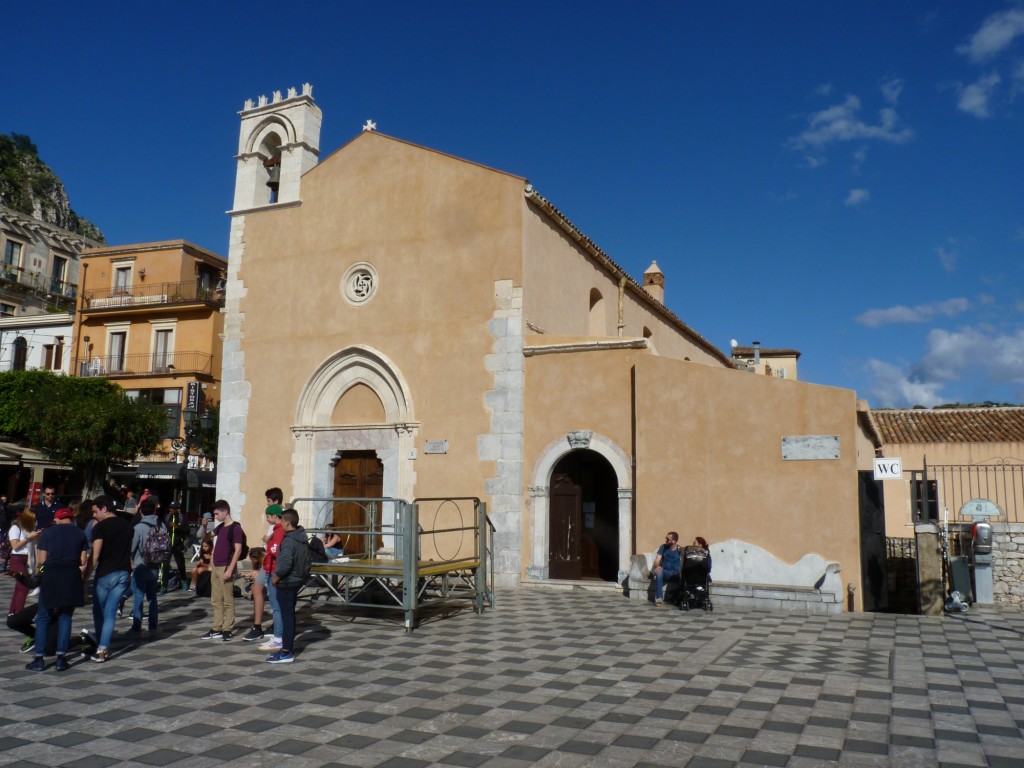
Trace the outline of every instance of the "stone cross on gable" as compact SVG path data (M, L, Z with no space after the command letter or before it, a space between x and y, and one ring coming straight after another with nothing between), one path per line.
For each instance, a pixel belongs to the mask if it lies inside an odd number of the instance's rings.
M376 123L369 118L362 127L363 132L371 131L375 131L377 127Z

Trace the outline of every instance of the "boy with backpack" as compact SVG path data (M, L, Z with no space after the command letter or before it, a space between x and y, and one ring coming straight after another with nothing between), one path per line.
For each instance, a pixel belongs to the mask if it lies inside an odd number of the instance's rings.
M241 524L232 520L230 505L225 499L216 500L213 506L213 516L219 524L214 530L214 547L212 557L211 584L211 601L213 609L213 626L200 639L218 639L230 642L235 621L233 583L237 575L237 567L240 560L247 555L248 551L245 534Z
M158 518L156 501L152 498L148 498L138 504L138 511L141 517L134 529L131 547L133 604L131 632L140 632L142 628L142 604L144 599L148 601L148 628L151 634L157 630L158 620L158 577L160 568L170 556L170 540L168 530Z

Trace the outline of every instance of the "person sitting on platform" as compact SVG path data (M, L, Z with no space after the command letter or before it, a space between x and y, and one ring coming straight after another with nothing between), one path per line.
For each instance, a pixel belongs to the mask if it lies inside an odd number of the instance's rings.
M324 546L327 557L332 560L345 554L343 546L345 540L338 531L330 530L324 536Z
M211 560L213 548L213 543L209 538L201 540L198 560L192 570L190 586L188 587L188 591L195 591L197 587L197 583L200 576L205 573L209 573L212 567Z

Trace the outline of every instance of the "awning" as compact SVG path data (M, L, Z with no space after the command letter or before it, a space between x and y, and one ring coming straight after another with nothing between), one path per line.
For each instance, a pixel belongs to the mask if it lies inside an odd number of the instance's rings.
M211 470L198 470L189 470L187 473L187 483L189 488L207 488L211 489L216 487L216 472Z
M135 473L135 478L139 480L161 480L180 481L182 474L186 467L185 463L169 462L140 462Z
M71 468L48 460L40 451L11 442L0 442L0 465L11 466L41 466L45 468L65 469Z
M170 462L140 462L137 468L123 467L113 469L108 472L110 477L121 482L134 481L161 481L180 482L184 476L189 488L216 488L216 472L212 470L198 469L187 469L186 463Z

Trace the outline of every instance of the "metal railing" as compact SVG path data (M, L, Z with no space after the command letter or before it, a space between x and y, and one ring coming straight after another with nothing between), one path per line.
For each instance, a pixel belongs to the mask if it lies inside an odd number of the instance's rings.
M141 353L128 354L121 356L95 356L88 360L80 361L78 373L79 377L131 376L185 374L199 374L212 375L213 355L196 350L189 350L165 354Z
M73 283L64 280L60 280L35 271L27 270L23 267L0 262L0 279L12 283L29 288L40 293L45 293L49 297L57 301L74 300L77 295L77 286Z
M476 497L419 498L411 502L393 498L294 498L292 504L310 535L335 534L344 540L345 558L313 567L315 577L336 597L349 605L403 611L408 632L418 624L420 610L454 602L469 602L477 613L494 606L494 526L486 512L486 505ZM331 525L336 514L349 521L344 525ZM380 603L371 596L375 589L384 598Z
M961 518L959 512L965 504L974 499L986 499L997 505L1003 513L1000 522L1017 523L1024 521L1024 462L1018 459L999 458L969 465L952 465L928 464L924 470L912 473L912 481L918 481L916 488L920 489L920 502L912 505L915 509L930 509L939 521L944 518L943 511L948 510L950 522L960 522L970 518ZM912 495L915 488L912 484Z
M196 281L185 282L155 283L123 289L113 289L93 290L84 292L84 310L89 311L143 307L157 305L204 303L217 307L224 306L224 291L203 285Z

